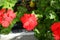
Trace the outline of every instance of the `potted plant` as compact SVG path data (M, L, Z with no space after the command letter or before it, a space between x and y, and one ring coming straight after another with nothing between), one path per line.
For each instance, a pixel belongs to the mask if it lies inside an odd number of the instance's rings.
M34 32L35 37L39 40L60 40L60 17L59 19L60 15L60 3L59 5L60 1L60 0L35 0L25 1L27 0L20 1L19 5L17 2L19 1L16 0L12 1L14 0L10 1L12 0L7 0L5 1L0 1L0 5L1 3L0 7L1 11L0 9L0 15L1 13L0 18L0 34L8 34L14 26L15 23L17 22L21 22L22 23L22 27L28 31L29 31L33 30ZM7 18L8 17L10 18ZM11 18L12 18L12 19L11 20ZM6 20L6 21L5 22L5 20Z

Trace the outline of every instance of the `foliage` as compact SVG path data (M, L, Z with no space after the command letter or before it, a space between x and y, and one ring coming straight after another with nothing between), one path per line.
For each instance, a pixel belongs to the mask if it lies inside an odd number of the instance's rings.
M17 22L20 21L19 19L20 19L21 16L26 13L31 13L31 12L34 11L36 15L38 16L38 24L34 30L34 33L36 33L34 34L38 40L54 40L54 38L51 31L51 29L50 29L52 24L55 22L59 22L60 21L60 18L59 17L60 17L60 0L32 0L33 2L30 1L30 2L26 2L26 3L24 2L24 5L23 5L22 6L20 5L20 6L17 6L17 11L16 11L16 14L17 15L16 18L12 21L11 25L8 28L4 28L0 25L0 33L8 34L11 31L11 28L14 26L15 23ZM11 8L12 9L15 5L17 1L17 0L0 0L0 7L2 7L2 8L8 8L8 9ZM34 8L35 8L35 7L32 7L33 5L35 5L37 9L35 10ZM28 11L28 9L34 9L34 10L31 11ZM30 2L31 2L31 5L30 5ZM34 2L34 4L33 3ZM22 3L23 4L23 3ZM30 5L30 6L29 5Z
M52 37L52 33L50 27L53 23L59 21L59 17L58 13L59 15L58 11L55 11L60 9L60 0L39 0L36 2L37 8L37 10L35 10L35 13L43 16L41 19L41 16L38 20L38 24L34 31L35 32L35 36L40 40L54 40L53 35Z
M17 11L18 14L17 15L19 19L23 14L27 12L27 11L26 7L20 6L18 6Z
M3 6L3 8L10 8L14 7L16 2L18 1L16 0L0 0L0 6Z

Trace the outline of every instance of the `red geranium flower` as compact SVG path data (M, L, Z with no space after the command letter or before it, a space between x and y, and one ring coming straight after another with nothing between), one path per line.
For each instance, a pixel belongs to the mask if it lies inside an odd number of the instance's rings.
M55 40L60 40L60 36L53 34Z
M2 25L5 29L6 28L8 27L10 23L7 21L2 21Z
M13 10L9 9L7 11L7 15L13 19L17 16L16 15Z
M2 14L7 10L4 8L3 7L0 11L0 16L2 16Z
M54 35L53 36L55 35L55 37L53 38L58 39L59 38L60 40L60 22L55 22L51 27L51 31L52 31Z
M2 18L1 16L0 19L0 23L1 25Z
M30 31L34 29L37 24L37 19L34 14L23 14L25 15L20 18L20 19L23 24L23 26L26 30Z
M13 19L11 17L7 17L4 19L10 23Z
M5 10L7 9L4 8L0 10L0 24L5 28L6 28L10 25L8 24L11 24L12 20L16 17L16 15L13 10L9 9Z
M3 19L3 13L6 11L4 7L3 9L0 10L0 25Z

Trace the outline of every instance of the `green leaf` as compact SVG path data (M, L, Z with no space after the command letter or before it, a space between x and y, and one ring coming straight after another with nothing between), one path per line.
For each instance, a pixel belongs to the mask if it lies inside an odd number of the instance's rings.
M15 3L16 5L17 0L0 0L0 6L3 6L3 8L10 8L14 7Z

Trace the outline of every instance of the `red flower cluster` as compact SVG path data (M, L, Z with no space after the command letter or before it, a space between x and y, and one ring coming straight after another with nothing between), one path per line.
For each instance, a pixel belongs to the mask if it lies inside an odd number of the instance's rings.
M34 14L23 14L25 15L20 18L20 19L23 24L23 26L26 30L30 31L34 29L37 24L37 19Z
M51 31L53 32L53 37L54 35L55 40L60 40L60 22L58 22L54 23L51 27Z
M14 10L8 9L6 11L5 7L4 9L1 9L0 12L0 23L4 28L8 27L11 22L16 16L16 14L12 11Z

